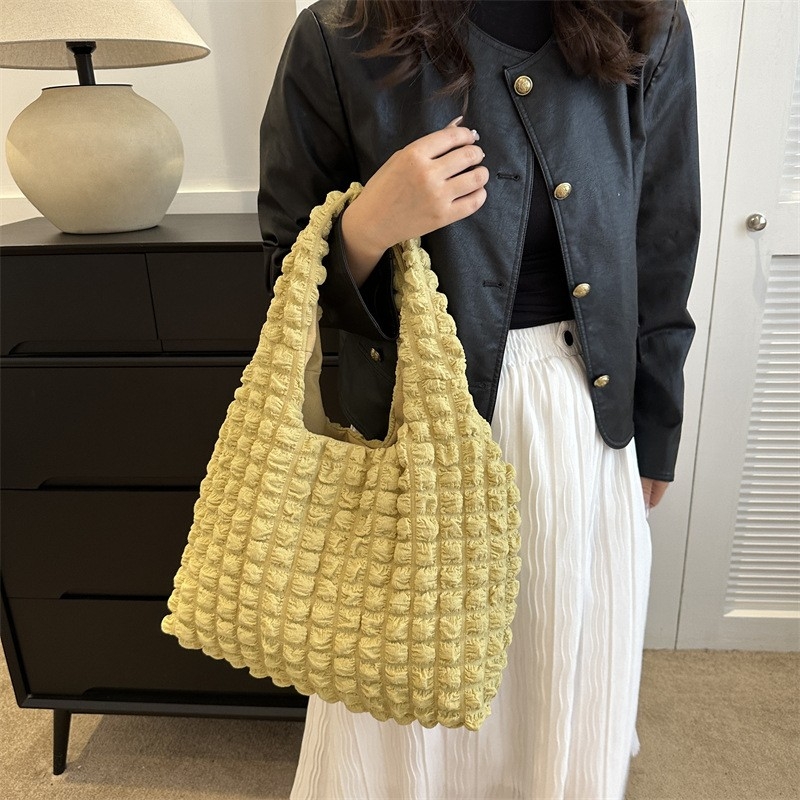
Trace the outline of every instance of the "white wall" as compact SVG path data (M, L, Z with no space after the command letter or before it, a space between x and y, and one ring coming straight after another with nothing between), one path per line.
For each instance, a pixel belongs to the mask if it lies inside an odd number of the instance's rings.
M170 208L171 213L208 212L255 212L258 183L258 129L283 44L299 9L294 0L177 0L175 4L212 49L210 55L198 61L149 68L97 71L97 83L130 83L136 92L157 105L171 117L182 134L185 152L184 176L178 194ZM4 145L9 127L17 115L38 97L43 87L78 83L75 71L1 70L0 75L0 115L3 155L0 159L0 225L40 215L14 184L5 159Z

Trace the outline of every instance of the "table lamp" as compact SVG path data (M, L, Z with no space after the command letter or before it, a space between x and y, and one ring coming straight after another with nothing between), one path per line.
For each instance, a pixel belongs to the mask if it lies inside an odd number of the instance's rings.
M77 69L79 85L45 87L39 97L16 117L7 134L6 156L10 171L21 191L44 217L65 233L108 233L139 230L159 225L176 194L183 174L183 143L173 121L155 105L134 92L131 84L96 84L93 70L148 66L200 59L211 51L170 0L4 0L0 18L0 67L22 69Z

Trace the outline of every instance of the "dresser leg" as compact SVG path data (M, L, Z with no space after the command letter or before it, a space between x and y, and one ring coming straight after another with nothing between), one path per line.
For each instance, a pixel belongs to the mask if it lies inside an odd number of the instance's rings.
M53 714L53 774L62 774L65 769L69 738L70 725L72 713L69 711L61 709L54 709Z

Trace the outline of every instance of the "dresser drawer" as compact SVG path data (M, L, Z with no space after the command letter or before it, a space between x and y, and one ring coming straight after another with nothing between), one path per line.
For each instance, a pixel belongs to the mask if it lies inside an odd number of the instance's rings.
M145 258L143 254L83 254L79 255L4 256L0 268L0 293L3 299L0 320L0 350L3 355L14 354L105 352L158 352L161 348L156 330Z
M268 679L254 679L246 669L237 669L224 660L217 660L200 651L183 649L176 638L161 632L160 622L169 611L165 601L9 599L11 624L15 631L29 692L39 696L65 696L116 700L133 699L133 694L187 692L250 695L249 704L305 707L308 699L291 687L277 687ZM216 696L215 702L232 700Z
M261 252L148 253L147 258L159 333L165 351L199 351L236 350L253 352L257 346L261 329L266 318L268 299L264 278L265 264L263 252Z
M198 360L140 359L159 366L134 366L134 359L125 359L126 366L104 366L94 358L62 367L4 366L0 392L2 399L2 425L0 429L0 476L3 488L22 488L96 486L200 485L228 406L240 381L247 358L228 358L229 366L200 366Z
M5 489L70 488L84 486L109 487L198 486L205 474L221 427L249 357L220 356L162 357L116 359L87 359L50 359L64 366L37 366L7 361L3 367L0 388L0 486ZM336 366L325 366L321 379L323 401L330 418L343 421L337 400Z
M11 598L116 597L166 597L172 590L173 582L193 519L193 510L200 491L93 491L89 490L29 491L0 491L2 514L2 573L6 594Z
M159 334L166 352L193 351L237 351L254 352L266 319L269 300L265 284L265 262L263 251L253 252L222 251L190 253L148 253L147 259ZM323 353L334 354L338 349L338 332L333 329L323 328L321 334Z

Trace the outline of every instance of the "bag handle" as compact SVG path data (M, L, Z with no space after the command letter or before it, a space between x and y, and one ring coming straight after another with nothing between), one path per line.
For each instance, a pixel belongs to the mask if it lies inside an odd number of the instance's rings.
M438 290L438 278L432 269L429 255L421 246L421 237L415 237L393 245L395 267L393 284L399 309L398 355L387 436L383 441L369 440L373 446L387 446L394 440L399 429L408 420L405 400L410 397L417 401L432 394L449 397L458 416L467 419L480 419L468 387L464 349L456 335L456 323L447 311L447 297ZM360 435L327 420L323 409L319 385L322 363L319 323L322 312L319 306L319 285L325 280L325 268L322 263L333 222L363 190L363 184L352 182L346 191L331 190L324 202L311 210L308 225L298 236L282 263L282 271L275 283L274 294L262 332L263 343L282 343L291 351L303 354L302 369L294 370L293 385L287 387L285 399L302 425L315 433L367 443Z

